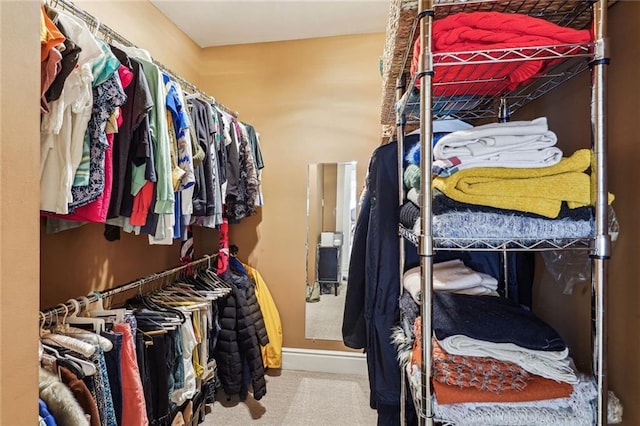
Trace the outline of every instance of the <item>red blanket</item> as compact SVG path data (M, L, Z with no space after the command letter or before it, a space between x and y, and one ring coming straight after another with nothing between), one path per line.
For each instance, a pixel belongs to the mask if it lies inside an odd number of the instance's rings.
M458 13L435 21L433 27L433 53L452 52L485 51L491 49L505 49L548 46L567 44L583 44L589 42L592 38L588 30L578 30L559 26L546 20L525 15L494 12ZM436 96L489 95L500 95L513 90L533 77L555 61L543 60L532 60L513 62L505 62L518 56L512 53L492 52L491 56L505 61L500 63L465 65L437 66L452 60L445 58L434 58L435 69L434 84L486 79L498 80L484 83L462 84L444 84L434 85L433 92ZM417 70L420 47L420 39L415 41L411 69L412 76ZM531 53L534 49L522 49ZM567 50L559 47L560 52Z

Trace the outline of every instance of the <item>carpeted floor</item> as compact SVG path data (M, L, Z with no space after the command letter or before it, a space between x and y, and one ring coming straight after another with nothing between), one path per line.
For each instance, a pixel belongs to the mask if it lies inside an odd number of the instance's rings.
M337 297L333 292L326 294L322 294L319 302L310 303L306 302L305 331L305 337L310 338L328 340L342 340L342 325L346 291L346 282L343 282L339 288Z
M246 401L240 402L236 395L228 401L226 395L219 393L210 413L205 417L204 426L228 426L249 424L279 426L314 426L368 426L376 424L376 412L369 408L369 390L367 377L360 375L344 375L288 370L270 370L267 375L267 394L259 401L255 401L250 394Z

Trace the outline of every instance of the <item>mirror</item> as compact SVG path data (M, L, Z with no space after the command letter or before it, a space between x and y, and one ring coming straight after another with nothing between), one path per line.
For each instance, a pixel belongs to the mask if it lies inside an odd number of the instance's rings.
M342 340L342 321L353 233L356 221L357 196L356 173L356 161L340 163L322 163L310 164L308 170L307 203L307 263L305 326L305 337L311 339Z

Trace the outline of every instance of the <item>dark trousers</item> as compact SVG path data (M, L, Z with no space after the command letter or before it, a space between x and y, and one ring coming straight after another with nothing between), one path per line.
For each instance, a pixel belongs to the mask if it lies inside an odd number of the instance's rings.
M116 418L118 425L122 425L122 385L121 362L122 338L122 333L108 332L104 332L100 334L111 341L113 345L112 351L105 352L105 361L107 369L108 378L112 396Z

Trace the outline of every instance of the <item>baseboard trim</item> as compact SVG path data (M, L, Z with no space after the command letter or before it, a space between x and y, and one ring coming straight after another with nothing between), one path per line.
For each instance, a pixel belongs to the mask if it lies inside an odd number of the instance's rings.
M282 369L332 373L337 374L346 374L367 375L367 368L365 355L360 353L339 351L293 348L282 348Z

